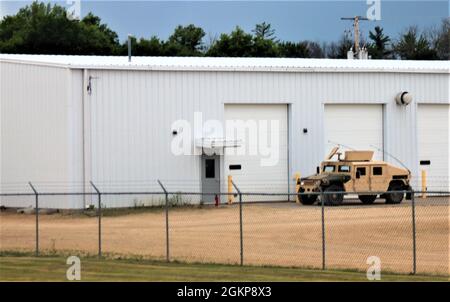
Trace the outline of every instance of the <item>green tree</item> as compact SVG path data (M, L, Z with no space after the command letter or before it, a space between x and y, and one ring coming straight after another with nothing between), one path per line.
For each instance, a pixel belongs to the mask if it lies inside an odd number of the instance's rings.
M160 39L155 36L153 36L149 39L147 39L141 38L137 44L136 49L136 55L145 56L160 56L165 55L164 50L164 44Z
M254 57L277 57L279 56L278 45L273 41L269 39L265 39L258 37L254 37L253 42L251 55Z
M450 60L450 17L443 19L439 27L431 32L430 35L431 43L433 48L436 52L437 56L440 60Z
M72 20L67 18L66 10L62 7L57 5L52 6L49 4L34 2L32 4L21 9L16 15L10 16L6 16L0 23L0 52L7 53L59 54L98 55L107 55L115 53L119 45L117 35L99 20L101 19L89 13L82 21Z
M325 56L324 50L319 43L315 42L307 41L304 42L308 44L307 45L310 57L313 58L324 58Z
M202 40L205 35L204 30L192 24L186 26L182 26L180 25L176 27L173 34L169 37L168 41L165 46L166 50L169 54L184 56L191 56L200 55L203 49L203 44Z
M286 41L288 42L283 42L279 43L279 49L280 55L281 57L296 58L308 58L311 56L310 51L309 51L307 42L297 42L299 43L292 42Z
M390 40L391 40L389 36L384 35L383 30L384 29L378 26L377 26L374 28L374 32L370 31L369 34L369 39L372 41L368 46L369 55L374 59L384 59L389 58L392 52L388 47Z
M423 33L419 35L417 27L414 26L407 29L405 33L402 34L399 40L394 47L396 53L401 59L412 60L430 60L437 59L438 57L435 49L432 49L430 43L427 38Z
M347 58L347 53L353 46L353 41L346 36L347 35L342 35L339 41L337 42L333 42L327 45L325 45L326 56L329 58L339 59L343 59Z
M210 48L207 54L208 56L219 57L250 57L254 55L253 48L253 39L252 35L244 32L240 27L236 27L230 34L222 34L215 42Z
M251 31L254 33L255 37L261 39L265 40L269 40L274 41L276 37L275 36L275 30L271 28L271 24L264 22L263 23L257 24L256 24L254 29Z
M253 47L252 56L255 57L279 57L278 45L278 41L275 41L275 30L271 28L271 24L264 22L263 23L255 25L255 29L251 30L254 33L252 49Z
M131 37L132 55L135 56L161 56L165 55L164 46L164 42L157 38L156 36L152 36L150 39L140 38L138 41L135 37ZM128 41L125 41L120 47L120 51L116 54L126 56L128 53Z
M81 34L81 37L90 38L96 37L99 40L93 41L83 41L89 45L93 44L95 46L90 52L98 52L95 50L103 48L102 54L115 53L117 52L119 45L119 41L117 33L111 30L106 24L102 24L100 17L94 15L90 12L82 19L79 25L81 26L81 33L85 32L91 34L92 36Z
M302 58L322 58L325 56L322 47L318 43L305 40L297 43L288 41L284 42L280 42L278 46L279 50L279 54L281 57Z

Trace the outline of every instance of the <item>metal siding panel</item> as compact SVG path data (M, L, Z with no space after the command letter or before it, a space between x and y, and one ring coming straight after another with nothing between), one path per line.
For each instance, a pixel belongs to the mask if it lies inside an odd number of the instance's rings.
M67 136L68 154L67 167L72 183L71 188L72 192L84 192L83 157L83 126L82 121L83 109L82 105L83 83L82 70L67 70L68 83L66 91L68 100L67 109L68 134ZM84 204L83 200L84 198L80 196L68 197L69 207L72 208L83 208Z
M184 190L199 191L199 186L197 182L193 183L192 178L198 178L197 160L192 161L190 155L180 157L176 157L170 152L171 132L171 123L177 119L184 118L192 121L194 107L190 107L190 112L183 112L183 107L179 105L187 95L191 95L190 102L195 103L200 96L200 79L197 74L192 74L189 78L193 85L178 85L183 79L182 73L170 74L166 72L160 72L133 74L126 74L122 72L104 72L99 75L100 81L107 83L113 78L117 79L111 87L113 93L108 94L100 85L96 88L99 92L92 101L95 113L92 117L95 121L93 132L93 145L94 179L105 188L114 184L116 189L123 190L138 186L145 190L161 191L160 187L156 184L156 179L163 179L172 190ZM115 206L130 206L130 197L128 200L112 201ZM176 87L183 89L185 87L186 91L178 92ZM107 107L111 109L106 113L102 110ZM109 95L106 100L103 95Z
M8 76L2 77L2 98L1 102L2 112L2 142L2 163L0 170L2 181L2 191L10 191L31 192L26 183L31 180L40 191L69 191L74 181L71 169L69 165L70 159L68 135L70 135L68 113L69 99L68 84L70 77L66 69L18 64L1 63L1 69L6 69ZM68 198L48 198L41 198L41 207L48 207L69 208L74 206ZM11 201L3 198L3 204L11 206L28 206L29 202L20 203Z

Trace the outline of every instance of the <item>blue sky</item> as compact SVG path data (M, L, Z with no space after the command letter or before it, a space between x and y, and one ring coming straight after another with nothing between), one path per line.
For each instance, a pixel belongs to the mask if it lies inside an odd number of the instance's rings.
M165 39L170 35L176 25L192 23L203 28L208 36L215 36L223 32L230 32L237 25L249 32L255 24L265 21L272 24L276 31L276 35L279 39L295 41L307 39L320 42L336 40L347 30L352 29L351 21L343 21L339 18L357 15L365 16L369 7L366 0L360 1L185 1L118 1L81 1L81 16L85 15L91 11L98 16L114 30L118 33L121 40L125 40L128 32L138 37L148 37L155 35ZM410 25L417 25L422 28L438 25L442 19L449 16L449 1L405 1L381 0L380 21L361 21L361 29L364 36L377 25L384 27L386 33L395 38L399 32ZM17 12L19 8L32 1L8 1L0 0L0 17ZM66 0L57 2L61 5L68 7Z

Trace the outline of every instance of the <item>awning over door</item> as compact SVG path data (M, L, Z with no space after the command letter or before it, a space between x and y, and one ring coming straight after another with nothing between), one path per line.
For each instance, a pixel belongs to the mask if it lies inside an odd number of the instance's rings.
M233 140L222 138L198 138L195 143L196 147L210 149L231 148L236 148L241 146L242 144L242 140Z

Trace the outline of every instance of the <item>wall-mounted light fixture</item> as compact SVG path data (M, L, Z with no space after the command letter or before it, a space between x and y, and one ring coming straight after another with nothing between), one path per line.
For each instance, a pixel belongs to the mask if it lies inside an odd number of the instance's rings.
M89 76L88 80L87 91L88 95L91 95L92 93L92 80L97 79L99 78L97 77L95 77Z
M410 104L411 103L413 99L411 94L408 92L405 91L403 92L398 93L395 99L397 104L400 105L406 106Z

